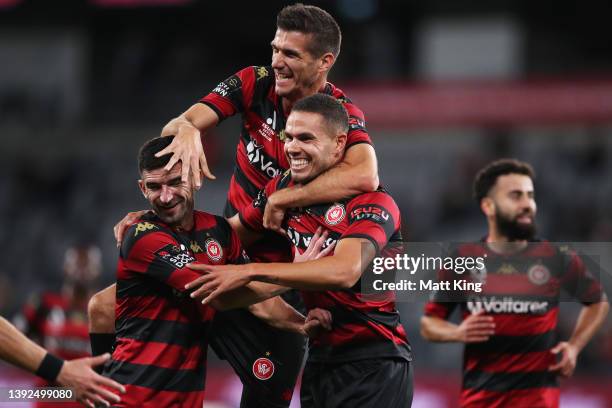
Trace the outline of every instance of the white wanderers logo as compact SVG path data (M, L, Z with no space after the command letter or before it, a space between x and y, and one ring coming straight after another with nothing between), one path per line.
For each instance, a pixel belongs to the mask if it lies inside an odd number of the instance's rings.
M274 365L272 361L267 358L258 358L254 363L252 369L254 375L257 379L262 380L267 380L273 376L274 372Z
M210 260L215 262L220 260L223 255L223 251L221 246L218 241L212 238L208 238L205 243L205 247L206 253Z
M529 268L527 274L529 279L533 284L538 285L542 285L546 283L550 280L551 275L549 269L545 266L541 264L536 264Z
M341 222L344 218L346 214L346 210L342 204L336 204L328 209L325 215L325 220L327 224L331 225L335 225Z

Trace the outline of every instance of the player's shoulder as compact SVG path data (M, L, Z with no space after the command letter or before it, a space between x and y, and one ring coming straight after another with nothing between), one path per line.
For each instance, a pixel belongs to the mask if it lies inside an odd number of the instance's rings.
M136 243L142 241L150 242L161 241L167 241L172 238L169 228L163 224L155 214L151 211L149 211L128 227L125 233L121 249L121 256L124 257L128 255Z
M397 204L394 199L391 195L386 189L380 186L374 191L365 193L361 193L352 197L353 198L349 199L347 205L349 206L368 204L389 206L391 208L396 208Z
M362 117L363 113L354 103L343 90L333 84L334 83L327 82L323 92L335 98L340 102L341 102L349 114L349 116L357 116Z
M347 210L349 214L349 219L351 222L366 219L387 221L390 217L397 220L400 216L400 211L398 206L394 199L384 188L380 187L375 191L366 193L362 193L355 196L348 200L347 205Z

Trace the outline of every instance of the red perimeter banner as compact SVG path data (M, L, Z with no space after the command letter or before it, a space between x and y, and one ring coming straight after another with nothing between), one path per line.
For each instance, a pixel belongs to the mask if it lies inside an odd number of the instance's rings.
M91 3L98 6L113 7L129 7L152 6L180 6L188 4L192 2L192 0L90 0Z
M351 99L365 112L367 123L385 127L476 125L481 126L537 124L612 122L612 78L597 80L558 80L511 82L458 82L426 84L351 84L343 87Z

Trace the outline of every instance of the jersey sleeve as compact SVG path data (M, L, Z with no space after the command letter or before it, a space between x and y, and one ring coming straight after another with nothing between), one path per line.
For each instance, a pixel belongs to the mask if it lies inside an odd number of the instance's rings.
M179 243L169 234L161 230L153 224L141 222L132 226L128 230L120 252L120 258L126 268L135 273L144 274L181 292L185 292L184 285L201 276L197 272L186 267L186 265L197 260L189 253L187 248Z
M364 238L373 243L376 248L377 252L382 251L395 233L399 231L401 219L399 209L394 201L387 193L376 192L359 195L348 203L347 208L349 226L339 239L352 238Z
M255 75L256 67L247 67L221 82L207 95L203 97L200 101L210 107L218 116L220 121L239 112L243 112L249 108L252 101L256 79Z
M280 176L269 181L263 189L259 191L256 197L251 204L246 206L240 211L239 216L241 223L248 228L254 231L259 232L264 231L263 220L264 212L267 202L268 197L276 191L276 187Z
M357 106L350 102L344 104L349 116L349 130L347 136L347 143L346 147L347 149L355 145L362 143L366 143L372 145L371 139L367 131L365 117L362 111Z
M583 259L573 250L562 250L566 260L566 267L564 273L560 278L561 286L573 297L580 302L586 305L601 301L604 295L603 287L599 281L586 266Z
M441 290L435 290L430 293L429 301L425 304L424 311L425 316L436 317L444 320L448 319L458 304L458 298L462 298L461 294L453 293L449 293L449 291ZM448 269L440 269L437 273L437 282L446 281L451 281L457 278L457 274L453 271Z

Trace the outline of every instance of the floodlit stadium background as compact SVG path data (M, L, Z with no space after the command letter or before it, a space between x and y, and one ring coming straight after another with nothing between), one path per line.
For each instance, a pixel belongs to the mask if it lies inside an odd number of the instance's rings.
M344 37L341 55L330 76L364 112L380 163L381 179L402 209L405 238L413 241L478 240L485 232L485 223L471 197L471 181L476 170L492 159L511 156L531 162L539 174L536 187L540 236L559 241L612 241L612 44L609 39L609 19L605 2L582 2L578 9L573 2L485 1L442 1L341 0L312 2L330 11L339 21ZM4 248L0 269L0 314L11 317L30 293L59 288L64 250L79 242L93 243L103 250L104 275L99 287L113 281L117 253L111 227L128 211L147 207L136 187L136 150L143 141L159 134L163 125L208 92L220 81L246 65L268 65L276 13L285 3L277 1L223 2L177 0L70 0L54 1L0 0L0 159L0 247ZM399 307L416 356L415 407L454 407L460 384L461 345L429 345L417 333L422 304L405 302ZM562 407L612 407L612 320L609 316L605 326L581 355L575 377L562 384ZM207 184L197 197L197 208L221 213L238 137L238 119L231 119L207 136L207 157L218 180ZM210 359L206 394L222 406L235 407L241 390L226 364ZM563 304L560 327L567 338L573 325L577 307ZM4 365L0 365L0 386L30 380Z

